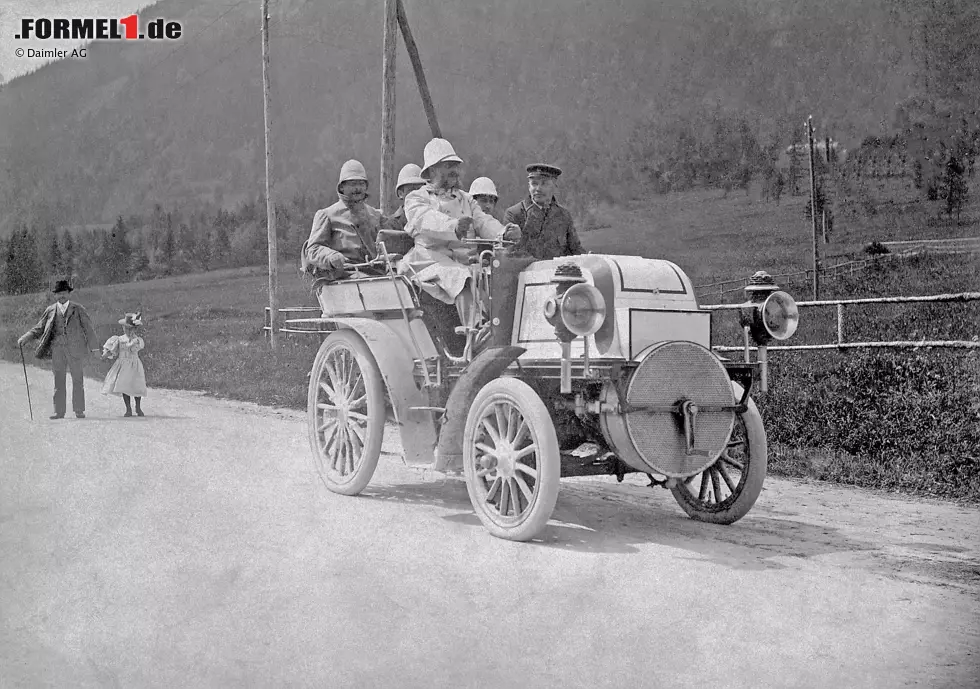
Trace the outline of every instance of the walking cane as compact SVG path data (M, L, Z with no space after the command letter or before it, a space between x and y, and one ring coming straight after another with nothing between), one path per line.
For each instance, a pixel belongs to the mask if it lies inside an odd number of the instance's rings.
M19 345L22 362L23 367L29 405L30 415L31 420L33 421L33 414L30 396L29 384L28 379L26 368L26 363L24 359L23 346Z

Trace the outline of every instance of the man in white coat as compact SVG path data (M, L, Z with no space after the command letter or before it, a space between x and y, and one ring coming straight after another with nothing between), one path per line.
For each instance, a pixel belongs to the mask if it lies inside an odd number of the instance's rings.
M428 294L447 304L455 303L462 323L474 328L478 319L473 303L469 282L472 278L469 260L473 250L459 240L466 238L503 239L519 241L522 229L515 224L505 225L482 211L478 203L466 192L459 188L459 167L462 162L447 139L434 138L425 147L421 176L428 181L426 186L407 194L404 205L407 221L405 229L414 239L416 245L405 255L402 265L403 272L413 273Z

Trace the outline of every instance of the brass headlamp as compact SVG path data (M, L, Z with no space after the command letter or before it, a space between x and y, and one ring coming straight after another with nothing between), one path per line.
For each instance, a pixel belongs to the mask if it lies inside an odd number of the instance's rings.
M606 313L605 301L598 289L587 283L580 267L573 263L563 263L556 268L552 282L555 286L555 296L548 298L543 307L543 312L546 319L554 328L562 349L561 364L561 393L571 393L571 343L577 336L587 337L594 334L603 324ZM588 343L586 339L585 346L585 371L588 376Z
M739 321L743 329L745 348L745 361L750 362L749 345L750 339L756 344L760 369L760 391L767 392L768 373L767 344L773 340L781 341L788 339L796 332L799 322L799 310L794 299L787 293L780 290L770 275L764 271L758 271L750 279L745 288L747 300L739 310Z

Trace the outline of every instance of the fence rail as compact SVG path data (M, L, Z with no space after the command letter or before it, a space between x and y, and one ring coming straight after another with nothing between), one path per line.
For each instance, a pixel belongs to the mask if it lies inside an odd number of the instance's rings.
M306 318L313 314L317 317L322 314L322 309L318 307L292 307L278 309L280 326L278 332L307 334L317 331L310 328L302 329L283 327L288 325L286 321L296 317ZM263 331L268 334L271 330L271 307L264 307L264 322Z
M903 260L925 254L963 254L980 252L980 237L966 237L929 240L911 240L882 242L892 253L845 261L819 269L821 276L832 278L847 274L851 275L870 266L897 260ZM719 297L741 291L746 283L745 278L718 281L695 286L700 298ZM806 282L811 282L813 274L813 269L779 274L771 276L778 281L790 278L801 278Z
M771 346L767 348L769 352L782 350L791 351L874 348L914 349L939 347L943 348L980 349L980 341L948 340L930 340L912 341L906 340L862 342L844 342L844 307L856 305L919 303L962 303L980 301L980 292L957 293L922 296L864 298L796 302L799 308L826 307L837 307L837 334L836 343L808 345L789 345ZM700 308L711 311L728 311L741 309L741 304L721 304L719 305L705 305ZM713 350L721 352L744 351L744 346L712 346ZM750 347L752 351L758 348Z
M844 336L844 309L848 306L879 304L934 303L963 303L980 301L980 291L920 296L840 299L796 302L799 308L835 307L837 312L836 342L810 345L780 345L767 347L768 351L789 351L891 348L896 349L941 348L980 349L980 340L913 340L846 342ZM310 328L289 328L287 321L296 318L318 317L321 313L320 307L279 308L280 322L288 327L280 327L279 332L308 334L317 330ZM702 309L714 312L736 311L742 308L742 304L717 304L713 305L701 305ZM712 346L713 350L720 352L744 351L744 346ZM271 328L269 307L265 307L263 331L269 332ZM753 352L757 347L749 347Z
M867 258L845 261L829 266L820 269L820 276L825 277L839 277L843 275L851 275L872 265L878 265L896 260L904 260L930 251L930 249L918 249L880 255ZM712 297L723 297L727 294L742 292L747 281L744 277L695 286L701 299ZM772 275L773 279L779 281L789 278L800 278L805 282L812 281L813 269ZM965 250L955 250L956 253L969 251ZM943 253L948 253L952 250L944 250Z

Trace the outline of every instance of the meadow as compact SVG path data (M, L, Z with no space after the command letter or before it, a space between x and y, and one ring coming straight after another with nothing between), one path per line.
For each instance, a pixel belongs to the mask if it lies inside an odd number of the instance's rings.
M781 353L771 355L770 393L758 397L770 437L770 472L980 503L980 357L977 350L872 351ZM268 283L264 267L221 271L76 290L71 297L88 308L101 341L121 331L116 322L126 311L143 310L147 348L143 355L150 387L197 390L216 396L299 409L305 408L306 376L320 341L310 336L282 336L279 350L271 353L262 330ZM701 191L633 201L626 207L604 209L599 227L582 234L586 247L606 253L666 257L682 266L697 283L749 275L760 268L779 274L808 267L809 236L800 198L785 199L779 206L763 203L753 194ZM931 294L980 290L980 256L968 255L926 255L883 264L855 275L826 280L823 297ZM850 307L845 324L848 340L977 339L980 335L980 303ZM16 338L34 324L51 298L47 293L0 298L0 357L19 362ZM849 228L827 249L842 257L851 255L871 240L909 239L907 208L902 223ZM834 342L837 315L832 309L806 309L794 343ZM312 306L316 303L293 263L280 265L281 306ZM730 314L715 314L716 344L738 344L738 329ZM92 358L88 373L100 379L112 364ZM809 298L807 283L781 285L799 299ZM976 233L976 225L966 224L948 233ZM47 391L36 396L36 405L46 404Z

